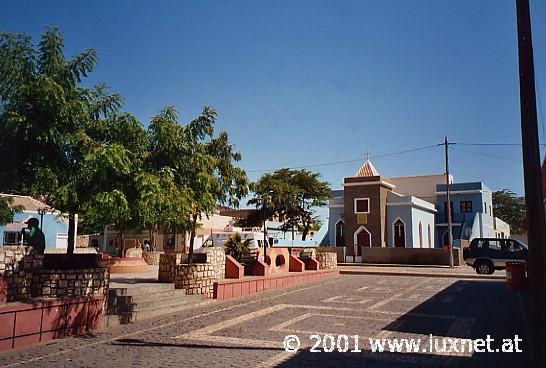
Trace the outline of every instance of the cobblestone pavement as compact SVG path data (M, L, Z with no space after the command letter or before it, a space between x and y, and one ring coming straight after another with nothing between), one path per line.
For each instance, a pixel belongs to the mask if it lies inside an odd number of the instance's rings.
M526 367L527 358L526 331L521 297L517 292L509 291L501 280L462 280L439 278L362 275L345 275L340 277L257 294L245 298L221 303L215 302L174 314L111 329L107 331L75 338L69 338L6 353L0 355L0 367L208 367L414 367ZM500 339L519 335L524 341L520 343L523 353L398 353L371 353L368 338L424 338L423 346L428 347L430 334L439 339L443 337L485 339L488 333L494 338L498 348ZM348 335L349 351L345 352L309 352L314 340L310 339L311 334L332 335L335 342L339 335ZM297 353L286 353L283 348L283 338L290 334L298 335L303 346ZM351 352L355 347L353 335L359 335L360 352ZM331 347L329 338L318 348L327 350ZM341 337L341 350L345 340Z

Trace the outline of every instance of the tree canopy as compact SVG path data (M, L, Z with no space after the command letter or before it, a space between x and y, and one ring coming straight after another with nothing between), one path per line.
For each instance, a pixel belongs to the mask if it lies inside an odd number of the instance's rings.
M29 36L0 33L0 154L6 163L0 174L0 191L36 196L69 216L69 253L74 249L75 214L80 214L80 228L90 232L102 231L106 225L114 225L120 234L119 245L123 248L123 234L129 230L140 231L146 229L152 233L160 228L175 231L191 231L190 252L192 254L195 232L202 217L211 215L218 204L236 205L249 192L246 173L235 164L242 156L232 148L227 132L213 133L217 112L205 106L200 115L185 125L178 123L178 113L172 105L165 108L151 120L147 131L132 114L122 111L123 99L119 94L111 93L105 83L85 88L80 84L92 71L97 62L96 51L87 49L71 57L65 57L63 38L57 28L47 28L36 47Z
M526 215L525 197L518 196L513 192L507 189L497 191L493 192L492 196L493 206L495 216L509 224L513 233L521 233L525 231L523 227L523 222Z
M313 208L326 205L331 195L331 188L329 183L320 180L320 174L303 169L297 170L284 168L264 175L252 185L254 196L248 203L260 209L264 220L275 216L285 223L285 230L295 227L302 232L302 239L305 240L309 232L318 221Z
M0 226L2 226L12 222L15 214L20 212L24 209L20 206L12 206L13 199L9 197L0 197Z

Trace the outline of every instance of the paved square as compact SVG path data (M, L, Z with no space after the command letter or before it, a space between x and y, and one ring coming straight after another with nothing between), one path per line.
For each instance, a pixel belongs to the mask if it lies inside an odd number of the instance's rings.
M87 336L66 339L0 355L0 367L158 367L343 367L479 367L485 365L499 367L524 367L527 357L525 353L389 353L372 353L367 338L422 338L426 347L432 333L434 338L485 338L488 333L495 338L513 338L516 333L524 339L523 347L525 352L526 331L519 294L509 291L501 281L466 280L397 276L353 275L277 290L223 303L214 303L201 307ZM339 335L359 336L361 352L349 352L313 353L309 350L315 342L310 335L332 335L334 339ZM282 345L285 335L297 334L301 341L301 349L295 353L286 353Z

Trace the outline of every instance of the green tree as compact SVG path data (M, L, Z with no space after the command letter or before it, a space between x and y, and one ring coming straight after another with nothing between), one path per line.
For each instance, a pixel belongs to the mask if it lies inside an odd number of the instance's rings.
M224 244L226 253L234 258L239 262L241 261L243 255L247 255L249 252L250 239L242 240L241 236L237 231L235 234L231 235L228 239Z
M88 49L68 59L64 56L64 44L60 32L54 28L48 28L43 35L36 49L28 36L1 33L0 38L0 154L8 164L0 174L0 190L39 196L55 208L69 215L68 252L72 254L74 247L75 216L95 192L95 184L91 179L96 176L92 169L98 167L104 169L114 166L116 170L126 162L126 153L118 147L97 143L87 134L90 127L96 123L98 115L105 115L117 110L121 102L119 96L105 94L103 85L93 89L81 88L80 81L89 75L96 63L96 54L94 50ZM97 160L107 160L104 166L98 165Z
M518 234L524 232L523 223L526 214L525 197L517 196L513 191L506 189L493 192L492 197L493 203L494 215L509 224L512 232Z
M211 216L217 204L228 204L237 206L240 199L248 193L248 186L246 174L243 170L235 166L235 162L241 159L240 153L234 151L229 141L227 133L223 132L214 137L214 125L217 114L213 109L205 107L199 116L186 125L181 125L178 121L178 112L172 107L166 107L160 114L152 118L149 128L150 141L149 156L150 167L157 172L168 168L173 174L173 183L180 190L182 195L181 199L187 206L180 202L180 208L185 207L187 211L178 213L187 216L183 219L177 216L177 228L184 231L188 231L190 239L188 262L192 262L195 235L203 216ZM190 199L185 202L183 198Z
M190 199L187 188L178 186L175 180L175 173L167 167L158 172L144 171L138 174L136 183L139 195L137 205L137 209L140 221L144 229L148 231L152 243L155 247L155 234L161 228L170 232L184 232L189 213Z
M0 197L0 226L2 226L12 222L15 214L23 211L23 206L13 206L13 198L9 197Z
M247 203L258 207L266 219L276 215L284 224L284 231L294 227L301 230L304 241L317 220L313 208L326 205L331 193L330 185L326 182L320 180L320 174L311 172L305 169L295 170L285 168L263 175L252 187L255 196Z

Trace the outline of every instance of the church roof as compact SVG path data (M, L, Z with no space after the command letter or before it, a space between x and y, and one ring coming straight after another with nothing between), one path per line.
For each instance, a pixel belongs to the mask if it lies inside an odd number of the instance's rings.
M366 160L364 163L354 176L355 177L367 177L380 176L379 172L377 170L373 165L370 160Z

